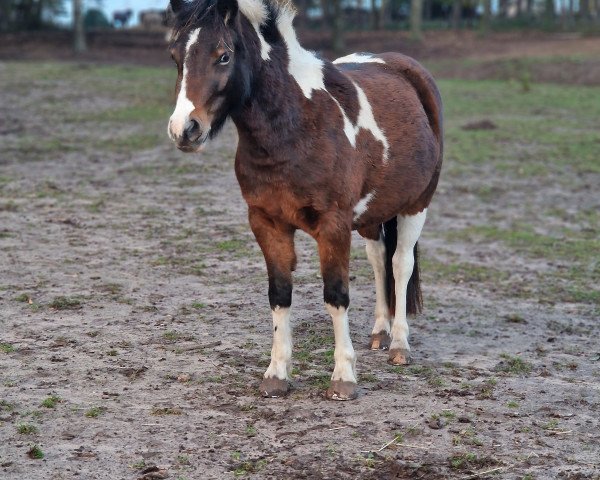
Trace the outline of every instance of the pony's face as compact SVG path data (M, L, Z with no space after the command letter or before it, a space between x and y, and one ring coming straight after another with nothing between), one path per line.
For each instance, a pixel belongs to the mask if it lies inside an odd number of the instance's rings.
M169 120L168 133L179 149L186 152L198 151L207 138L216 134L233 108L242 101L244 86L239 82L240 72L243 68L243 53L238 31L239 24L236 20L237 3L230 1L210 3L200 16L196 11L182 12L177 10L177 5L171 4L175 14L183 17L184 26L176 30L175 38L171 45L171 55L177 65L178 75L176 88L177 98L175 109ZM186 4L181 3L178 7L186 9Z

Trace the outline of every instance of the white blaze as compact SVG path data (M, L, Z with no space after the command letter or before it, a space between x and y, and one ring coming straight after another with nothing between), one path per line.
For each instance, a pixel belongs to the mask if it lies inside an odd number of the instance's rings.
M187 75L188 77L187 61L188 55L191 48L197 41L200 30L200 28L196 28L190 32L186 45L183 61L183 68L182 79L179 93L177 99L175 110L170 118L168 129L168 133L172 140L182 136L191 114L196 107L187 96Z

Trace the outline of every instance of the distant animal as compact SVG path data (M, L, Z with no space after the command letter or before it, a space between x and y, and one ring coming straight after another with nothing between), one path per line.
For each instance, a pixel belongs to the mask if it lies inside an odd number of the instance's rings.
M196 152L208 138L216 136L228 117L232 119L240 136L235 161L235 172L248 208L249 224L265 257L269 283L268 295L272 311L273 341L270 364L259 387L263 396L276 398L289 392L292 348L290 309L292 302L292 273L296 265L294 234L300 228L316 239L319 253L325 306L332 319L335 338L334 367L330 386L325 393L328 399L347 400L357 397L356 355L349 334L349 265L352 229L366 239L366 253L374 269L376 293L375 322L369 342L371 350L389 349L389 362L399 366L410 362L407 315L419 312L422 304L419 277L417 244L442 167L442 99L430 74L414 60L398 53L352 54L330 62L301 47L292 24L294 13L289 5L270 0L170 0L176 16L170 52L178 68L176 107L168 123L168 133L180 151Z
M132 17L133 13L131 9L126 9L128 10L116 11L113 12L113 26L122 28L126 27L129 22L130 18Z
M167 22L167 14L166 10L159 10L155 9L153 10L144 10L139 13L139 19L140 23L144 29L149 30L158 29L166 26Z

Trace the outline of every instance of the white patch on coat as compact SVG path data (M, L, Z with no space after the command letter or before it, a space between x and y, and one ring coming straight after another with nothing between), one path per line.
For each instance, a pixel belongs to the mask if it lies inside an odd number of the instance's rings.
M333 61L334 64L353 63L378 63L385 64L386 62L382 59L368 54L352 53L352 54L339 58Z
M335 340L335 346L334 355L335 365L331 380L336 380L356 383L356 355L353 348L349 332L349 325L347 309L326 304L326 309L332 318Z
M196 28L190 32L186 45L183 61L183 70L181 84L174 112L170 118L168 126L168 134L172 140L182 136L185 129L189 121L189 116L195 109L193 102L187 96L187 82L188 70L187 65L188 55L191 48L197 41L200 30L200 28Z
M238 7L240 11L252 24L261 25L267 20L268 16L268 11L265 5L262 0L238 0Z
M353 210L354 214L353 220L356 222L360 216L364 214L367 211L369 202L373 199L374 193L370 192L365 195L365 197L361 198L355 206Z
M336 104L341 112L344 124L344 132L352 146L355 147L356 139L355 127L354 126L346 114L341 105L338 101L333 95L329 94L332 99Z
M383 132L378 125L376 121L370 104L363 90L354 82L352 82L356 90L359 103L359 114L357 120L357 124L353 125L349 118L346 114L342 106L336 98L329 94L338 107L342 115L344 126L344 132L352 147L356 148L356 138L361 128L363 128L371 132L375 139L381 142L383 146L383 161L387 162L389 154L389 144Z
M323 68L323 61L317 58L315 54L303 48L299 43L292 23L294 15L292 11L288 9L284 9L279 14L277 20L278 29L282 36L287 47L289 60L288 71L300 87L305 97L311 99L313 90L325 90Z
M400 349L411 350L408 342L409 328L407 321L406 306L406 296L408 283L413 271L414 263L414 246L418 240L425 222L427 210L426 209L416 215L408 216L398 216L398 237L396 250L392 259L393 270L395 281L396 307L395 317L392 324L391 331L392 342L389 349Z
M353 82L358 94L359 106L360 106L356 129L356 134L358 134L359 129L363 128L370 131L376 139L382 143L383 147L383 160L385 163L388 159L389 151L389 144L383 132L376 122L371 106L365 93L357 84Z
M264 375L265 378L275 378L283 380L289 379L291 374L292 342L292 333L290 323L290 308L283 308L278 306L272 311L273 321L273 341L271 353L271 361L269 366Z

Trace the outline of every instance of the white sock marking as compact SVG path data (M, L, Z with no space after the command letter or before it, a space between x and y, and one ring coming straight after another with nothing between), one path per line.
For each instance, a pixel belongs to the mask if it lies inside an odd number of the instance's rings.
M174 111L170 118L168 126L168 134L173 141L178 137L181 137L189 120L189 115L194 111L195 107L191 100L187 96L187 78L188 74L187 63L187 58L190 50L197 40L201 28L196 28L190 32L187 42L183 62L183 69L181 85Z
M356 383L355 365L356 363L356 355L353 348L349 332L349 324L347 310L341 306L337 308L326 303L326 308L332 318L335 338L335 350L334 354L335 366L331 379Z
M353 63L378 63L385 64L386 62L382 59L369 54L352 53L346 56L337 59L333 61L334 64Z
M397 348L411 350L408 341L409 329L407 321L406 304L406 298L407 286L413 270L414 262L413 248L421 233L426 218L427 208L423 211L413 216L398 216L398 238L397 247L392 259L395 282L396 304L396 312L391 331L392 340L390 349Z
M378 240L366 240L366 249L367 257L373 268L375 279L376 294L375 323L372 332L374 334L380 333L381 331L390 332L390 314L386 298L386 269L385 260L386 250L384 240L382 237Z
M277 307L272 311L273 321L273 341L271 353L271 361L269 366L264 375L265 378L277 378L282 380L289 379L291 372L292 344L292 334L290 322L290 308L285 308Z

